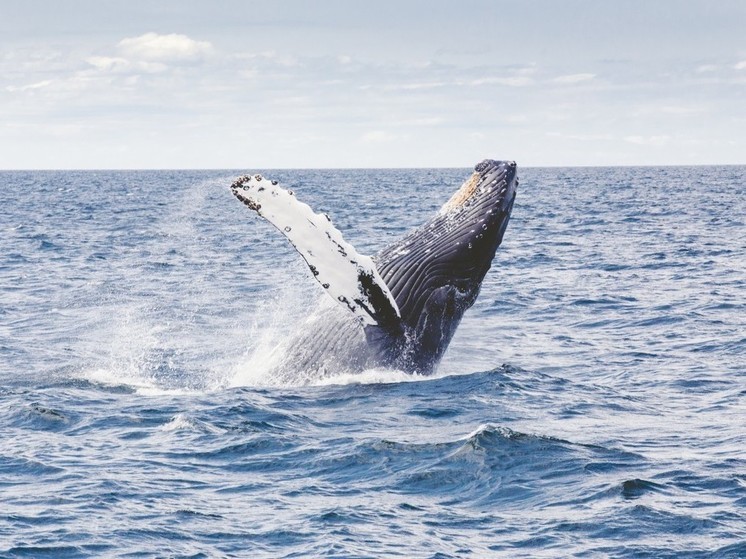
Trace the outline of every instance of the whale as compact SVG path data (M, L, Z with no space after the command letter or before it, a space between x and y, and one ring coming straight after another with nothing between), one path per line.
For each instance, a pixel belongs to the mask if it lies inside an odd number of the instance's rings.
M330 376L340 371L355 372L376 368L394 369L421 375L429 375L435 371L466 311L473 305L507 228L519 184L516 162L487 159L477 164L472 172L439 211L419 227L371 257L360 253L346 240L327 214L314 212L312 208L298 199L293 191L259 174L239 176L230 186L232 194L248 208L275 226L295 248L326 295L320 295L321 303L298 330L284 345L278 370L308 379Z

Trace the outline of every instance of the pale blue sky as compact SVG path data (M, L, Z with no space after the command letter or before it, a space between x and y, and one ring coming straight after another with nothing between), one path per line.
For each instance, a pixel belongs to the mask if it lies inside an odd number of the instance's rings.
M516 159L522 166L746 163L746 1L567 0L353 1L222 1L0 0L0 168L240 168L468 166L485 157Z

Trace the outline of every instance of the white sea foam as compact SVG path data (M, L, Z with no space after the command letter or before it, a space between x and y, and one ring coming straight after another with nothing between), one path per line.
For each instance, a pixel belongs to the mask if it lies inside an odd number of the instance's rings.
M225 430L207 423L190 417L184 413L178 413L171 418L171 420L160 427L161 431L169 432L176 431L198 431L219 434L223 433Z
M194 422L183 413L180 413L173 416L169 422L161 426L162 431L191 430L196 430L196 426Z
M210 192L223 184L197 183L190 186L184 196L176 197L165 215L151 225L158 234L145 248L148 254L137 265L117 270L118 284L143 291L114 290L93 310L81 336L79 351L88 355L87 365L75 375L101 385L128 388L147 396L198 394L235 387L279 387L410 382L434 377L422 377L395 370L373 369L359 373L346 370L343 363L330 371L295 371L292 363L284 363L294 333L305 328L319 328L318 317L335 304L316 283L309 281L308 271L296 255L278 263L272 274L272 287L263 291L260 299L251 299L256 290L233 292L216 288L212 276L217 266L201 266L206 254L201 228L205 226L204 213L212 213ZM322 230L327 226L336 231L324 217L313 213L308 206L303 205L306 212L319 219ZM261 241L264 245L253 243L252 250L270 250L272 241ZM158 276L148 266L162 262L166 266ZM231 309L230 314L215 315L213 308ZM247 275L249 282L262 279L260 272ZM164 277L168 283L157 285L151 277ZM354 257L359 257L349 245L344 245ZM149 283L143 283L142 277L150 277Z
M204 258L197 228L197 221L213 185L207 181L191 184L185 196L177 198L166 215L151 225L158 234L143 250L147 256L140 259L138 265L115 270L116 283L96 307L92 305L80 335L79 350L88 356L88 366L78 370L75 376L101 385L128 387L140 394L150 395L202 393L226 387L226 358L230 363L230 353L214 341L216 336L201 324L215 298L222 295L210 282L208 269L201 275L198 267L191 266L188 281L181 281L180 266ZM161 264L177 271L170 284L153 282L144 285L141 278L153 275L152 266ZM233 328L223 338L228 346L235 347L245 340L243 331ZM199 361L199 369L193 366Z
M409 373L396 369L374 368L358 372L333 374L311 382L310 384L316 386L348 385L359 384L393 384L405 382L415 382L432 379L433 377Z

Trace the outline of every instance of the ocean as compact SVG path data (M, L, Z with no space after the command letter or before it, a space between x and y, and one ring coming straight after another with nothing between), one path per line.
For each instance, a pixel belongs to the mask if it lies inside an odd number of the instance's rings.
M240 171L4 171L0 181L0 557L367 558L563 557L746 558L746 167L725 167L519 168L520 185L510 224L475 306L468 311L437 372L429 378L386 369L314 379L278 377L269 366L275 348L314 312L322 290L284 237L233 198L228 187ZM279 180L318 211L325 211L360 253L372 254L418 225L441 206L469 173L469 169L251 170Z

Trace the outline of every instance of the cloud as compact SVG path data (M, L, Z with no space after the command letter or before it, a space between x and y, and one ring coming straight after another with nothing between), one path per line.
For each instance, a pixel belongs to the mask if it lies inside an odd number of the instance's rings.
M638 145L659 147L668 144L671 138L670 136L666 135L640 136L641 135L631 135L624 138L626 142Z
M442 124L446 120L441 117L424 117L422 118L418 118L405 120L398 122L402 126L433 126Z
M60 142L59 152L40 142L36 156L45 166L69 157L70 165L174 165L157 147L164 144L195 151L179 164L218 166L226 161L294 165L338 165L343 152L345 165L467 164L475 152L500 154L535 164L595 164L694 161L742 161L744 150L726 146L722 132L742 125L740 95L746 75L746 52L733 52L732 42L704 53L683 42L679 50L656 35L622 45L625 59L610 60L619 53L597 48L598 42L571 29L563 41L537 44L504 41L502 36L483 34L457 54L439 55L439 51L473 28L473 17L454 33L399 33L406 27L394 27L386 39L407 38L401 44L380 40L380 26L339 25L321 14L313 25L256 25L248 42L245 26L234 25L239 9L219 25L195 10L192 23L153 12L144 27L132 27L132 20L88 22L73 42L66 36L7 41L0 48L0 130L19 122L28 138L41 135L45 126L74 126L86 130L79 137L96 138L105 153L125 144L141 159L118 162L110 155L87 155L82 143ZM704 140L696 158L681 152L696 120L706 116L706 125L695 129ZM0 143L9 149L21 143L7 132ZM9 160L26 161L6 150L0 159ZM308 149L291 150L285 147L295 140ZM743 148L743 135L727 133ZM216 149L204 150L205 141Z
M558 84L574 84L588 81L593 80L596 76L596 74L590 73L579 73L573 74L558 76L551 81Z
M169 69L169 65L188 63L202 60L214 50L212 44L206 41L196 41L185 35L179 34L161 35L151 32L135 37L122 39L116 46L116 53L109 55L94 55L86 57L84 61L100 73L125 75L132 74L156 74L165 72Z
M491 77L476 79L471 81L470 84L475 86L492 84L503 85L513 87L522 87L530 85L534 82L532 79L526 76L511 76L507 77Z
M181 34L172 34L160 35L152 31L139 36L121 40L117 46L119 51L125 58L148 61L167 62L179 62L199 60L213 51L213 45L207 41L198 41Z
M391 85L384 86L383 89L387 91L407 91L431 89L445 87L453 84L451 82L441 81L435 82L422 82ZM360 88L363 89L368 89L370 85L365 85Z
M243 52L232 55L235 60L246 62L247 61L258 63L270 63L274 66L280 66L288 68L299 66L298 58L296 56L285 54L280 54L273 50L264 50L266 51L254 52Z
M122 67L126 67L129 66L129 61L123 58L119 57L95 56L86 58L86 62L100 70L108 71Z
M671 117L688 117L711 112L711 107L707 104L691 102L670 102L665 104L655 102L637 106L629 112L630 115L639 118L657 118L663 115Z
M361 137L361 140L366 143L379 143L390 142L396 140L399 136L380 130L374 130L376 131L371 131L365 134Z
M610 134L569 134L557 132L547 132L545 136L584 142L583 141L595 142L600 141L609 141L615 138Z
M167 66L161 62L137 61L131 61L125 58L119 57L97 56L86 57L86 62L98 70L103 72L116 73L133 73L131 72L158 73L167 70Z
M524 87L533 84L534 80L526 76L510 76L506 77L490 77L473 79L468 81L460 80L451 80L424 82L418 82L398 84L392 84L383 86L384 91L403 91L426 90L448 87L461 87L465 85L472 86L497 85L512 87ZM366 84L359 87L364 90L370 89L374 86Z
M37 82L30 84L22 86L8 86L4 89L9 92L17 92L15 91L23 92L33 90L41 89L49 86L54 82L51 80L42 80L44 81Z
M667 114L685 116L699 114L706 112L707 110L704 106L700 106L692 105L688 106L674 105L668 105L660 107L660 112Z

